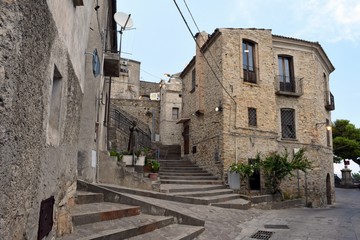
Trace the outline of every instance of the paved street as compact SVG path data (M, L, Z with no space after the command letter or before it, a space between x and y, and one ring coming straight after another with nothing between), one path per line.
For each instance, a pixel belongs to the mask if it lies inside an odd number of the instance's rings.
M320 239L333 240L360 240L360 191L357 189L336 189L337 202L328 208L324 209L314 209L306 208L298 209L276 210L267 211L263 214L249 221L240 224L243 230L235 239L254 239L247 237L259 230L269 231L274 233L270 239L293 240L316 240ZM288 226L289 229L273 229L265 228L264 225L278 225L279 228Z
M237 239L242 240L267 239L270 238L260 238L264 235L259 235L259 239L250 237L259 231L273 232L270 240L289 240L360 240L360 191L357 189L340 189L336 188L336 194L337 202L327 208L320 209L310 208L304 208L277 210L264 210L254 209L246 210L226 209L212 206L194 205L168 201L138 196L133 197L151 202L206 221L205 226L206 230L196 239L200 240L208 240L212 239L231 240Z

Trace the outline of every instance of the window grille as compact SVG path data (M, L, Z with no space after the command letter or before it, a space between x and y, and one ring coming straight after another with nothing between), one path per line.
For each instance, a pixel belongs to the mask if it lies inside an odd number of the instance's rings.
M248 108L248 122L249 126L251 126L256 127L257 125L257 115L256 108Z
M287 138L294 139L296 138L295 123L295 113L294 109L281 109L281 118L282 134L282 138Z

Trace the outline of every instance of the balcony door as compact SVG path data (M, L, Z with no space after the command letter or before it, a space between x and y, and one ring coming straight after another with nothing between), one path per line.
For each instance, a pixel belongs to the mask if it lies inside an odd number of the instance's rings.
M280 87L280 91L287 92L295 92L295 84L293 70L293 64L292 57L290 56L278 56L279 79Z

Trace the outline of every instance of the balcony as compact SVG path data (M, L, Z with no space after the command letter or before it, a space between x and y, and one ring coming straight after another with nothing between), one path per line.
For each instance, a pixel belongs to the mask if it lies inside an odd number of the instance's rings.
M276 94L278 95L282 95L296 97L300 97L302 94L303 96L303 90L302 79L304 78L299 78L289 77L281 75L278 75L276 78Z
M334 98L333 94L329 91L328 93L327 91L327 96L325 100L325 107L328 111L332 111L335 110L335 105Z

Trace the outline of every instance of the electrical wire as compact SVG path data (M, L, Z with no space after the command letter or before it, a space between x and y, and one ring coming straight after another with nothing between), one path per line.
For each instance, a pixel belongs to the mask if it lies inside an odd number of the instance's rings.
M214 75L216 79L221 86L227 94L234 102L236 105L236 101L235 100L227 90L224 86L223 84L217 75L215 71L210 64L210 63L205 54L200 51L204 58L211 71ZM183 14L176 1L177 0L173 0L173 1L179 12L182 18L190 33L197 46L199 49L201 48L199 44L196 40L196 38L191 29L189 26L189 25Z
M141 68L140 69L140 70L153 77L157 79L160 79L161 81L161 78L145 70Z
M186 0L183 0L184 3L193 21L193 22L197 29L199 33L201 32L194 18L192 13L189 8L186 2ZM210 52L210 48L208 52L210 53L210 55L214 61L215 64L218 70L221 71L220 67L219 66L215 60L215 59L211 51ZM205 42L204 36L201 33L200 35L201 37L204 42Z

